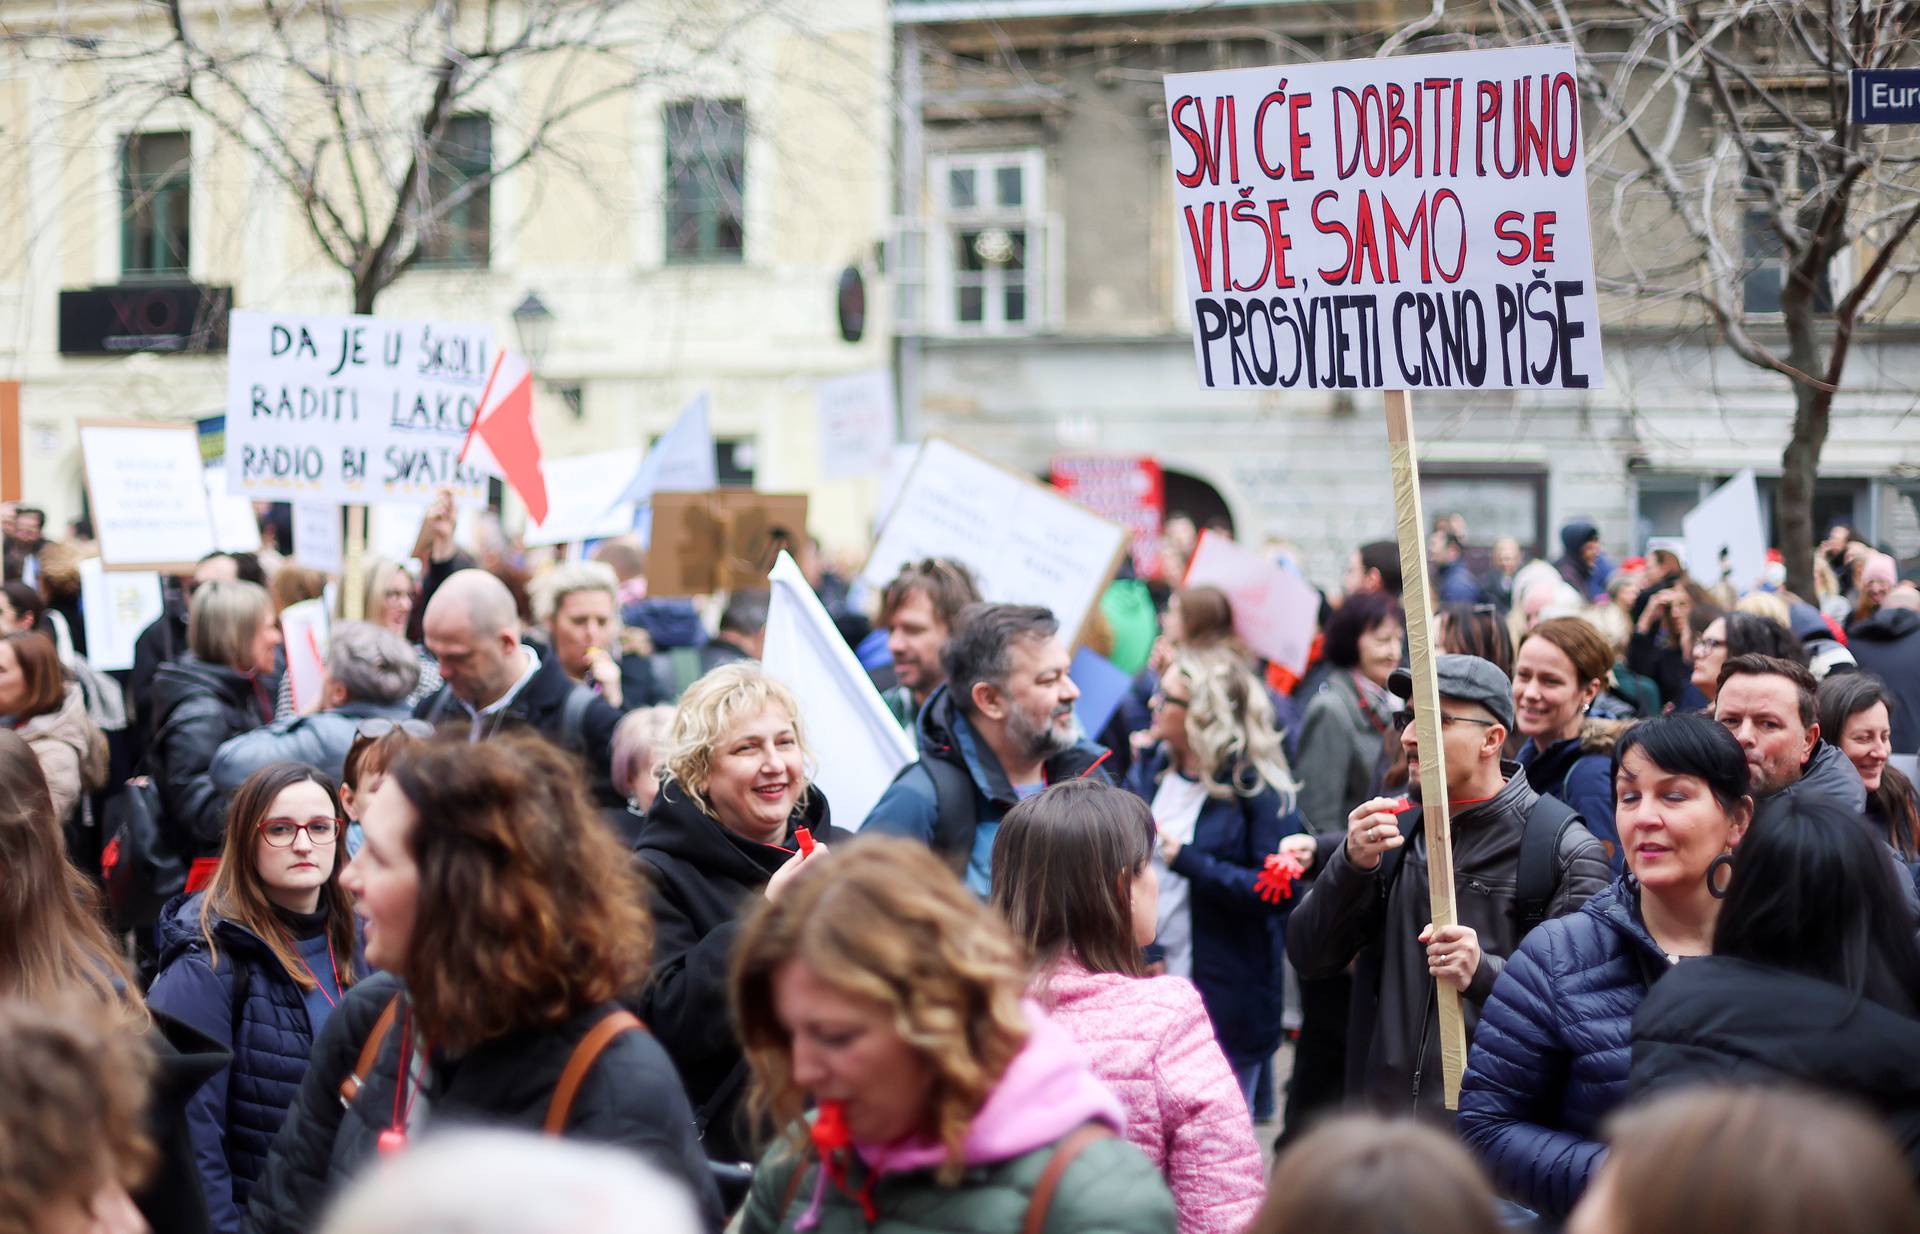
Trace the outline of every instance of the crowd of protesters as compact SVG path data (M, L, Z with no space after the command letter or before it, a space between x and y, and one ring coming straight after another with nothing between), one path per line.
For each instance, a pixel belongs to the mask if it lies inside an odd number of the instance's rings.
M1697 582L1673 547L1611 563L1592 522L1569 522L1553 562L1502 539L1481 558L1456 515L1438 520L1428 549L1449 845L1430 835L1398 545L1362 544L1324 598L1308 666L1267 665L1246 646L1224 591L1122 578L1103 647L1133 684L1094 734L1082 727L1074 631L1044 606L983 600L977 574L954 559L915 561L871 595L807 555L807 574L916 754L870 808L836 816L818 780L840 745L807 725L807 701L760 665L770 613L765 591L692 599L648 595L641 547L621 538L571 562L519 552L493 523L467 553L445 495L427 511L413 561L363 560L353 605L294 556L216 553L176 580L118 679L89 665L65 578L76 546L46 542L38 511L7 508L0 646L0 1234L379 1234L397 1230L953 1234L1488 1234L1503 1227L1616 1234L1920 1230L1920 803L1908 768L1920 742L1920 590L1842 527L1821 546L1821 595ZM309 598L335 604L319 689L293 706L280 613ZM1457 994L1470 1044L1457 1102L1449 1099L1439 991ZM1449 858L1455 920L1433 920L1434 852Z

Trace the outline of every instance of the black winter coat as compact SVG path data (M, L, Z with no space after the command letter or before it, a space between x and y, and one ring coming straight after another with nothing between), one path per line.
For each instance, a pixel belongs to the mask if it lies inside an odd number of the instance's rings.
M253 1234L295 1234L316 1228L334 1194L374 1161L378 1136L393 1123L405 1015L395 1021L352 1107L343 1107L339 1091L385 1006L405 985L391 974L378 974L350 990L315 1042L312 1064L251 1198L245 1229ZM719 1229L718 1197L693 1134L691 1109L664 1052L648 1032L625 1032L614 1039L581 1083L565 1131L566 1136L629 1147L692 1190L710 1230ZM539 1131L560 1076L580 1039L614 1007L603 1004L555 1027L524 1030L481 1044L456 1060L434 1054L428 1083L419 1096L427 1117L412 1138L462 1126L487 1126Z
M1878 675L1888 687L1892 749L1896 752L1911 753L1920 749L1920 613L1902 609L1882 609L1871 617L1848 627L1849 649L1862 670Z
M481 732L487 736L503 727L522 725L532 728L560 748L583 758L587 766L588 782L598 804L611 808L624 804L624 798L612 789L610 767L612 734L621 714L586 686L569 679L555 654L534 652L540 656L540 667L502 711L492 715ZM446 685L417 704L415 715L432 723L468 732L473 716ZM568 728L568 699L576 690L586 695L577 728Z
M744 1054L730 1027L728 967L741 916L796 848L791 828L806 825L815 837L832 845L852 840L852 834L830 827L827 801L817 787L808 792L806 804L790 823L784 847L762 845L740 837L697 808L677 782L664 781L642 825L635 856L650 882L654 937L652 970L636 1011L647 1022L677 1067L694 1108L706 1113L705 1149L714 1160L751 1161L762 1147L741 1115L746 1093Z
M167 824L185 857L218 857L224 843L226 797L214 783L210 768L221 743L271 721L276 680L264 675L248 676L226 666L207 663L189 654L156 670L153 689L153 736L146 761L162 800Z
M1462 1085L1457 1128L1505 1192L1533 1210L1556 1218L1571 1212L1606 1151L1599 1140L1599 1125L1625 1097L1630 1060L1632 1018L1653 982L1667 973L1669 962L1642 922L1637 883L1628 875L1591 899L1577 912L1546 922L1526 936L1506 965L1483 1008Z
M1692 1082L1753 1082L1772 1086L1789 1080L1848 1097L1880 1113L1920 1173L1920 1067L1920 1022L1871 1001L1855 998L1839 985L1731 957L1707 957L1681 965L1650 992L1634 1020L1630 1091L1632 1095Z
M1349 864L1344 843L1337 844L1288 924L1287 953L1303 980L1333 976L1355 962L1347 1058L1347 1093L1388 1113L1423 1112L1439 1116L1444 1108L1436 994L1419 934L1431 918L1425 835L1400 849L1399 871L1390 888L1382 874L1391 864L1384 860L1369 872ZM1516 909L1518 856L1527 813L1538 797L1515 764L1503 765L1509 781L1491 800L1462 810L1452 820L1456 897L1460 923L1475 929L1483 956L1461 1004L1470 1041L1483 1003L1521 939ZM1611 874L1601 844L1577 820L1561 835L1548 918L1572 913L1609 883ZM1400 816L1399 829L1407 834L1419 818L1417 809Z

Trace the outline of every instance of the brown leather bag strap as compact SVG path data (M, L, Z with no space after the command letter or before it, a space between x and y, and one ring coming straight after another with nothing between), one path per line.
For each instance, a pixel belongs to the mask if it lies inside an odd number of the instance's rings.
M339 1096L344 1108L350 1108L361 1090L398 1015L401 994L397 992L390 998L375 1022L359 1053L353 1072L343 1080L339 1088Z
M543 1128L546 1134L558 1135L563 1131L579 1088L587 1074L600 1056L616 1037L628 1031L645 1030L643 1022L629 1011L619 1009L608 1013L577 1043L563 1071L549 1104Z
M1070 1133L1056 1147L1030 1197L1023 1225L1023 1234L1043 1234L1054 1192L1066 1170L1083 1150L1096 1141L1114 1137L1114 1132L1104 1124L1088 1123Z
M784 1222L785 1215L790 1211L797 1197L808 1172L809 1154L803 1152L789 1176L781 1205L774 1215L777 1223Z

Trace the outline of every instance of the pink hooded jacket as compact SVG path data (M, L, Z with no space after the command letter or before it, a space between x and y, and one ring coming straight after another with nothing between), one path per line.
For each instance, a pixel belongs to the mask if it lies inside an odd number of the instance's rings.
M1134 978L1121 974L1093 972L1066 958L1039 979L1033 992L1058 1023L1070 1032L1093 1061L1094 1072L1120 1097L1127 1114L1126 1138L1142 1150L1165 1177L1177 1204L1179 1234L1241 1234L1260 1206L1265 1190L1263 1164L1246 1103L1222 1052L1196 988L1177 977Z

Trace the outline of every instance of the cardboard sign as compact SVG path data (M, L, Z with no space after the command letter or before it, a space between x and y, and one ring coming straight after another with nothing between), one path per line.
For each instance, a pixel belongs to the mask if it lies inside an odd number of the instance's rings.
M795 551L807 536L807 496L799 494L764 494L742 488L698 493L656 493L653 498L653 538L649 546L646 572L649 596L685 596L761 587L782 551Z
M1709 588L1725 577L1741 595L1759 586L1765 577L1767 544L1755 473L1747 468L1722 485L1685 516L1681 525L1687 548L1687 567L1692 578Z
M1225 592L1231 604L1236 635L1255 653L1297 674L1304 672L1318 620L1320 597L1305 581L1252 550L1214 532L1203 532L1193 553L1183 585L1213 585Z
M1046 485L995 464L942 437L926 440L861 576L874 589L884 588L905 564L929 557L951 557L969 566L988 601L1044 605L1052 611L1070 643L1114 573L1130 539L1127 530L1084 509Z
M545 458L542 464L549 504L546 520L537 524L530 522L523 533L523 543L529 547L561 544L627 534L632 526L635 505L616 501L641 462L642 450L633 448L600 452L564 458Z
M193 424L132 424L120 422L83 422L79 430L89 502L105 568L185 573L217 546L200 456L199 438Z
M815 387L821 452L821 472L823 479L838 479L884 473L889 465L896 436L896 421L892 382L889 373L877 370L819 381Z
M140 633L163 613L162 577L155 571L107 571L101 558L84 558L79 564L82 608L89 663L103 672L127 670L133 666L135 644Z
M319 707L330 631L326 601L317 599L295 603L282 610L280 617L286 662L294 710L300 714L307 714Z
M1599 316L1590 245L1580 97L1572 48L1547 46L1169 75L1165 81L1178 239L1184 259L1200 378L1207 388L1365 389L1599 387L1602 383Z
M814 756L816 783L826 796L837 825L856 830L902 768L915 759L914 749L791 556L782 551L766 580L771 592L762 662L768 674L788 685L800 702L806 734Z
M287 314L235 311L230 317L225 459L231 492L254 498L328 500L343 505L411 498L429 502L438 488L451 486L462 505L484 505L487 475L480 466L458 462L493 361L493 336L486 325L342 315Z
M344 569L344 547L340 507L330 502L295 502L292 507L292 519L294 558L300 565L338 576Z
M1134 574L1142 578L1158 577L1160 569L1160 538L1165 516L1164 476L1158 460L1143 456L1093 455L1056 455L1051 464L1051 483L1071 499L1102 517L1128 528L1132 533L1131 551Z

